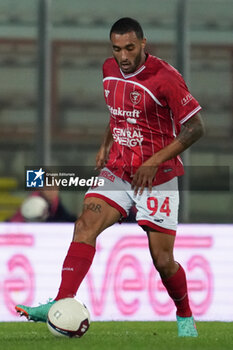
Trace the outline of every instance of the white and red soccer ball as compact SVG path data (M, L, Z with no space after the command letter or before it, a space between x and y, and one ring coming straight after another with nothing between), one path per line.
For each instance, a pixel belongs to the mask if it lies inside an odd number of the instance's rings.
M82 302L77 300L73 298L67 298L59 300L53 304L48 313L47 326L51 333L56 336L71 337L75 337L79 338L83 336L87 331L89 327L90 323L90 314L87 308Z

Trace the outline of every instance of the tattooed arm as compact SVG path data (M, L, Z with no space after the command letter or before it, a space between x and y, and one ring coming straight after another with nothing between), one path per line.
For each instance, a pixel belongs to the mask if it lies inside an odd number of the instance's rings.
M178 136L168 145L164 148L159 151L152 156L145 162L139 168L135 174L133 178L132 185L136 193L140 189L139 193L142 193L145 187L152 188L152 183L156 173L159 165L166 161L171 159L175 157L181 153L189 147L201 137L203 136L204 132L204 124L199 112L196 115L190 118L187 122L182 125L181 130Z
M204 126L204 124L201 117L199 113L198 113L182 125L180 134L176 137L184 147L184 150L189 147L201 137L203 136L205 131Z
M191 118L185 123L182 125L181 130L178 136L174 139L172 143L161 150L155 154L155 164L159 165L164 162L175 157L181 153L189 147L200 138L204 135L204 124L201 117L200 113L198 113Z
M198 113L191 118L185 123L182 125L181 130L178 136L174 139L172 143L167 146L163 149L162 149L153 156L155 162L154 165L159 165L164 162L175 157L181 153L189 147L200 138L204 135L204 124L201 117L200 113Z

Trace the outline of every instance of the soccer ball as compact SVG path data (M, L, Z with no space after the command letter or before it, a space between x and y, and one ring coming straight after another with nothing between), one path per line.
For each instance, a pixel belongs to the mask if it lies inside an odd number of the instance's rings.
M47 201L43 198L40 196L31 196L26 199L23 203L20 210L22 215L27 222L37 222L35 221L41 222L45 222L49 215L49 205Z
M87 308L82 302L77 300L73 298L65 298L58 301L52 305L48 313L47 326L51 333L56 336L69 337L75 337L79 338L83 336L87 331L89 327L90 323L90 314Z

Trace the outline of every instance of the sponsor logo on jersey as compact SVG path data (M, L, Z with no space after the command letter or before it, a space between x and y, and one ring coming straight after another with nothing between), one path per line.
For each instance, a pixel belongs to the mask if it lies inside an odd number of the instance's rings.
M127 146L130 148L137 146L141 146L144 138L143 137L140 130L136 130L132 129L133 130L128 129L114 128L113 131L113 137L114 141L120 144L120 145Z
M183 99L182 97L181 102L182 106L184 106L190 102L193 98L194 97L190 94L192 93L187 94Z
M111 114L111 115L116 116L120 116L128 118L139 118L140 116L141 111L135 109L130 111L128 110L122 110L119 106L118 108L114 108L109 105L107 105L109 110Z
M164 169L163 172L166 173L170 172L174 169L170 168L166 168L168 169Z
M141 95L138 91L134 91L130 93L130 98L131 102L135 105L139 103L141 100Z
M137 120L133 118L127 118L127 122L131 124L136 124L137 122Z

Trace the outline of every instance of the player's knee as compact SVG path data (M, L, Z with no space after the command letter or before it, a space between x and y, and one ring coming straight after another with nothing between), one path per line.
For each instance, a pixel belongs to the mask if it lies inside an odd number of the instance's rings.
M167 252L161 251L163 252L157 252L153 257L153 262L155 267L161 276L166 276L170 274L170 271L173 260L168 252Z
M86 219L81 216L75 223L74 231L74 235L73 240L76 241L88 242L93 239L93 236L95 236L95 231L93 227L91 229L90 225Z
M74 230L75 234L81 233L87 231L87 227L88 228L86 224L85 219L84 221L81 217L77 219L75 223L75 227Z

